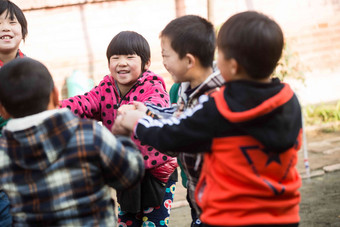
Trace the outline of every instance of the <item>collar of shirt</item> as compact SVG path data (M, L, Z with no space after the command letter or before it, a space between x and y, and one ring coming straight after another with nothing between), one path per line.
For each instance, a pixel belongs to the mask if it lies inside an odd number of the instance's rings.
M18 118L10 119L5 127L4 127L6 130L14 132L14 131L18 131L26 129L36 125L38 125L44 121L46 119L56 113L62 111L67 111L67 109L56 109L54 110L48 110L41 112L37 114L32 115L20 118Z
M20 50L19 48L18 50L15 58L23 58L24 56L24 55ZM1 68L4 64L3 61L0 60L0 66Z

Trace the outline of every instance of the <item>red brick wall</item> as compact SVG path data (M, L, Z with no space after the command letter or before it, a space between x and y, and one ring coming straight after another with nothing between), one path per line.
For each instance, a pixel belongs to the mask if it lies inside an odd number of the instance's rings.
M29 30L27 40L21 47L26 54L45 63L52 73L58 87L61 88L66 78L76 69L82 70L85 74L94 78L97 83L108 72L106 55L106 47L115 34L123 30L133 30L142 34L149 42L152 49L152 62L151 69L165 77L169 89L172 81L162 65L160 52L159 33L169 21L175 17L175 0L140 0L108 1L92 0L85 4L76 4L85 2L80 0L55 0L51 1L27 0L13 0L18 6L23 8L29 24ZM250 9L260 11L273 17L282 27L285 33L286 39L294 52L298 52L302 63L312 70L326 70L339 67L340 57L340 0L252 0L215 0L213 2L214 22L215 26L219 26L234 13ZM185 0L186 13L191 14L196 14L206 17L207 13L207 0ZM44 9L44 5L50 7Z
M299 53L302 61L312 69L332 69L340 66L340 17L335 15L334 16L334 20L321 20L313 24L306 26L302 31L297 34L292 34L290 38L296 41L294 44L294 46ZM340 16L340 9L338 13Z

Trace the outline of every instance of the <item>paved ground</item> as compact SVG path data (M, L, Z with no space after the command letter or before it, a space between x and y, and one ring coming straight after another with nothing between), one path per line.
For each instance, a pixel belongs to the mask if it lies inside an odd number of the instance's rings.
M304 177L302 187L300 190L301 194L300 214L301 220L300 227L340 226L340 170L340 143L340 129L331 132L309 131L307 134L308 159L311 172L311 178L306 178L306 169L304 163L304 158L303 149L299 153L299 162L297 167L302 176ZM178 182L173 207L171 214L169 227L183 227L190 226L190 211L185 199L185 190Z
M303 180L303 185L301 189L301 196L300 213L301 219L300 226L303 227L335 226L340 227L340 171L333 172L327 173L325 175L309 179L310 180Z

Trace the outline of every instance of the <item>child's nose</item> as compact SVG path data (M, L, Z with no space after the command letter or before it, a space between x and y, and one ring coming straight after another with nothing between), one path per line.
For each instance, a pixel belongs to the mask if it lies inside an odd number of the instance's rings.
M118 64L122 66L125 65L123 66L127 65L127 60L123 58L121 58L118 63Z
M9 28L9 24L7 23L1 23L0 25L0 29L3 31L9 31L10 29Z

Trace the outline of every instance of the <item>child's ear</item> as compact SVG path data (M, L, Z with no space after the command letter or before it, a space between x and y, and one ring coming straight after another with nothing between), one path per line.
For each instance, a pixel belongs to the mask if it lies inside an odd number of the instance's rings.
M2 104L0 104L0 113L1 117L5 119L6 120L10 118L11 116L10 115L6 110Z
M151 60L150 60L147 62L146 63L144 67L145 72L147 70L148 70L151 64Z
M188 67L188 69L193 67L194 65L195 67L196 61L196 60L194 56L192 54L188 53L187 53L185 57L187 58L188 62L187 69Z
M240 66L237 61L233 58L231 59L230 60L230 73L233 75L235 75L239 73L241 69Z
M48 109L55 109L59 107L59 94L58 90L54 85L54 87L50 95L50 101L48 105Z

